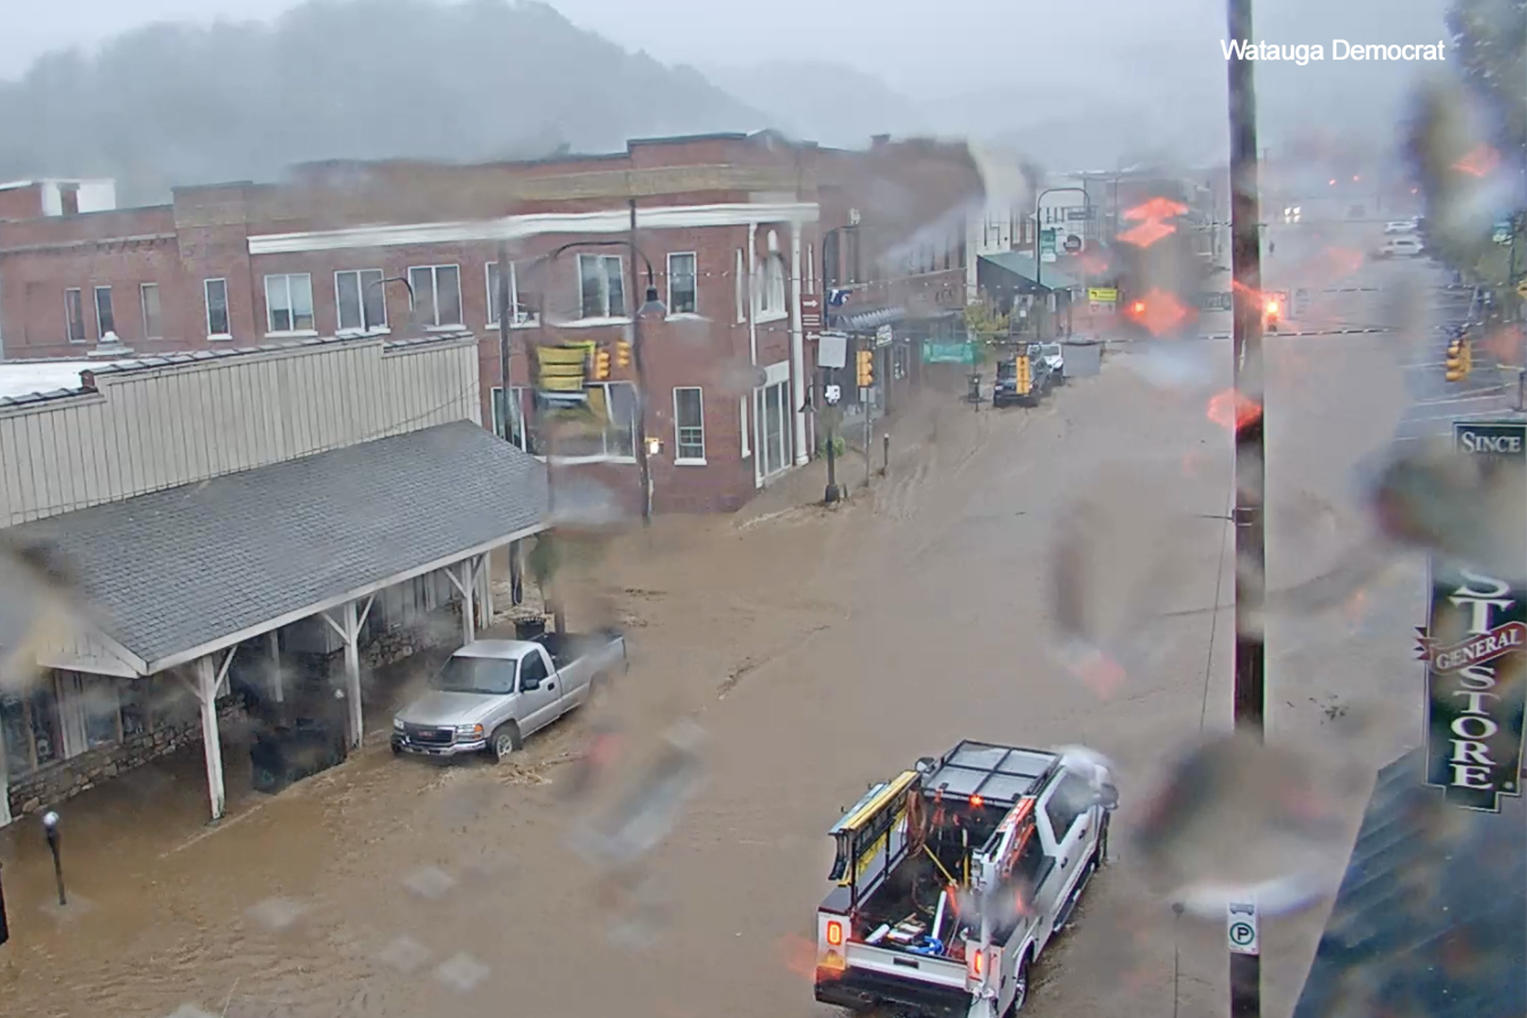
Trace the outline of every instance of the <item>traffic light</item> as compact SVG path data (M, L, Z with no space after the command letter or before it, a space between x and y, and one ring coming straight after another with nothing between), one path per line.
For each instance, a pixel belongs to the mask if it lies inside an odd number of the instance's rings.
M861 350L856 353L857 385L861 388L869 388L874 386L874 352L869 350Z
M623 368L629 367L631 363L631 346L630 342L623 340L617 340L615 344L615 360L616 366Z
M593 377L597 380L605 380L609 378L611 373L611 357L609 352L601 349L594 352Z
M1456 382L1466 380L1470 375L1472 368L1472 360L1471 347L1469 341L1462 339L1455 339L1448 345L1445 366L1445 377L1448 382Z
M1282 303L1279 297L1275 295L1266 298L1264 302L1264 326L1269 331L1277 332L1281 320L1282 310Z

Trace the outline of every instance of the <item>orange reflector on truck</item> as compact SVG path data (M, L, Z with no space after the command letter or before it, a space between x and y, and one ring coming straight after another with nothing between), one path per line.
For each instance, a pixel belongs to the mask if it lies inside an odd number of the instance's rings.
M984 950L977 949L970 951L968 958L969 966L969 972L971 980L981 981L984 976L984 970L985 954Z
M972 795L969 800L972 808L982 808L984 801L980 795Z
M826 928L826 939L828 944L835 947L843 945L843 927L841 921L833 920L827 923Z

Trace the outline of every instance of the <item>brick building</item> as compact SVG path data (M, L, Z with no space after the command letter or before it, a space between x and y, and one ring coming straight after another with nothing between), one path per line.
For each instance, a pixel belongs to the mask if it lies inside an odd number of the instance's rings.
M371 333L401 337L465 330L478 336L485 421L497 421L523 449L544 455L530 371L535 347L578 343L607 352L632 336L632 313L653 286L665 309L641 319L646 435L662 444L650 458L656 510L727 511L815 451L807 404L825 284L853 295L850 305L889 321L950 314L966 301L964 202L981 183L962 147L879 139L869 152L849 153L787 143L766 133L632 141L621 154L459 167L407 161L307 165L280 185L232 184L179 188L167 206L93 211L31 197L25 186L0 207L0 346L6 358L79 357L111 333L137 355ZM604 424L557 447L557 460L594 476L631 509L639 502L635 444L636 365L615 357L608 377L590 381L586 396ZM512 317L508 413L503 412L496 289L500 244L508 250ZM637 265L628 254L633 208Z

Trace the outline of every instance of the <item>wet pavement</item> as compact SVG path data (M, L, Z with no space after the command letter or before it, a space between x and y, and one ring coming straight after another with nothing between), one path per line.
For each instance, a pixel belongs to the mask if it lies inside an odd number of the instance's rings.
M66 874L79 908L48 907L52 878L39 832L25 820L0 840L13 940L0 950L0 996L9 1015L164 1018L182 1008L228 1017L417 1016L460 1010L506 1014L769 1018L824 1014L811 998L813 916L833 853L824 832L868 784L966 737L1040 746L1088 744L1118 761L1122 825L1180 750L1230 724L1231 617L1230 434L1206 411L1211 396L1229 386L1229 342L1193 343L1194 381L1163 389L1110 351L1096 377L1077 379L1037 410L973 408L956 392L924 394L894 421L891 468L835 511L804 504L821 494L815 463L734 518L664 519L582 560L567 608L575 629L612 619L627 628L633 665L607 705L557 723L506 765L393 760L381 728L352 761L206 828L198 759L87 793L66 809ZM1424 599L1424 566L1406 560L1328 612L1269 619L1268 737L1307 753L1341 799L1354 834L1375 769L1420 739L1420 687L1410 642ZM1389 440L1406 408L1405 361L1388 335L1277 338L1268 342L1269 585L1276 590L1312 576L1363 533L1350 468ZM1121 836L1074 924L1038 965L1029 1006L1035 1015L1208 1015L1226 1010L1224 923L1177 918ZM606 797L612 800L678 717L692 717L706 732L704 781L668 841L611 896L565 841L572 816L560 787L592 721L618 725L630 744ZM1125 676L1113 686L1073 679L1054 663L1048 556L1056 526L1081 493L1116 490L1117 584L1095 593L1119 613L1142 613ZM1287 1016L1314 952L1326 907L1263 922L1265 1015ZM1230 826L1187 848L1210 869L1245 849ZM1166 520L1164 528L1133 532L1130 520Z

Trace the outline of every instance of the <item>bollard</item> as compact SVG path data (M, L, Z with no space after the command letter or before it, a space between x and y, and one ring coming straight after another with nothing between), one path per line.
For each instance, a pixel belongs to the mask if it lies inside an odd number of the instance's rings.
M3 880L0 880L0 945L5 944L9 938L9 932L3 888ZM0 877L3 877L3 864L0 864Z
M883 467L881 473L885 477L888 473L890 457L890 436L888 432L883 435Z
M42 816L42 822L47 840L53 857L58 896L60 906L65 906L67 902L61 866L58 824L60 818L56 811L49 810Z

